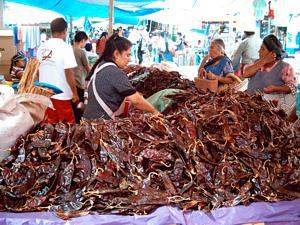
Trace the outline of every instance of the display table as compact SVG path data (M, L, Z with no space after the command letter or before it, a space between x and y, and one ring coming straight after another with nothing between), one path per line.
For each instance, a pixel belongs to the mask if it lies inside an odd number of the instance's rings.
M300 225L300 199L292 201L283 201L275 203L267 203L261 202L257 203L253 203L248 206L239 206L228 208L223 208L217 209L210 213L205 213L201 211L189 211L185 212L173 207L161 207L149 215L124 216L118 215L101 215L91 212L91 214L86 216L74 218L68 221L65 221L56 217L53 213L49 212L25 213L16 213L0 212L0 225L23 225L27 224L34 225L87 225L107 225L142 224L165 225L169 224L186 225L190 224L221 225L252 223L264 222L265 224L280 225Z

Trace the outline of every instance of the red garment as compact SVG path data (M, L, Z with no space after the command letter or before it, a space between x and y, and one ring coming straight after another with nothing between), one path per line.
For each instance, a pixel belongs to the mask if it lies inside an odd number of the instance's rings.
M106 39L104 35L100 40L99 38L96 44L96 52L97 54L101 54L103 53L106 41Z
M47 109L45 113L45 121L51 124L53 124L64 121L71 124L75 124L75 119L74 114L72 109L71 100L64 100L52 99L51 97L51 100L55 110L48 108Z

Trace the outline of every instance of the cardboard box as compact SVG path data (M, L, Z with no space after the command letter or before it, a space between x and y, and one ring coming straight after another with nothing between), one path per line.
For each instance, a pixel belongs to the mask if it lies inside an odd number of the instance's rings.
M11 81L11 77L9 73L10 67L10 65L0 65L0 75L4 75L5 79L5 80L10 81Z
M0 61L0 65L10 65L11 63L11 59L16 53L16 49L14 43L14 38L13 31L10 29L1 28L0 31L0 52L1 56Z
M195 84L198 89L203 91L205 92L209 91L213 92L217 92L218 90L218 80L208 80L197 77L195 79Z

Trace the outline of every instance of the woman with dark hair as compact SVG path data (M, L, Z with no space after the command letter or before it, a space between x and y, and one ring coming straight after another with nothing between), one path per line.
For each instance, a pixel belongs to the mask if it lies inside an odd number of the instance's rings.
M158 111L140 95L132 85L126 75L121 69L125 68L130 60L131 46L131 42L127 39L123 37L119 37L118 34L114 34L107 40L103 53L99 59L94 65L87 79L90 80L88 88L88 102L83 117L89 119L98 119L96 118L112 119L116 116L122 113L125 98L130 101L136 108L153 113L158 113Z
M230 84L234 82L234 80L229 76L234 74L233 73L233 69L231 61L226 55L225 52L225 45L222 39L216 39L211 42L211 44L209 50L209 54L204 57L202 61L198 70L198 76L202 78L204 77L211 80L218 80L219 83L224 84Z
M99 56L100 55L103 53L105 45L106 39L107 41L108 32L104 31L101 35L99 39L97 40L96 45L96 52Z
M259 59L254 63L250 65L245 67L243 77L250 78L247 90L250 94L254 94L258 91L268 94L272 94L271 98L276 98L276 103L279 107L283 109L288 113L295 103L295 98L297 91L297 82L294 70L289 64L283 61L284 53L281 42L272 34L265 37L259 51ZM283 101L283 99L290 96L290 102ZM284 104L287 106L280 106ZM288 96L286 94L292 94ZM269 97L268 95L264 96Z

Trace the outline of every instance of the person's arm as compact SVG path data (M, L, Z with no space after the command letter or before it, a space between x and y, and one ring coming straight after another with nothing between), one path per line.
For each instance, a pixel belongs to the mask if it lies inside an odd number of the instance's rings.
M24 73L24 71L20 70L16 72L16 76L20 79L21 79Z
M89 63L88 58L85 52L82 50L81 54L82 52L82 65L84 65L84 67L87 73L88 74L91 68Z
M244 71L242 77L245 78L249 78L255 75L265 64L262 60L257 60L255 63L248 65L244 67Z
M198 69L198 77L201 77L203 72L204 69L205 71L204 66L209 59L210 57L209 53L208 55L204 56Z
M233 79L229 77L225 77L230 74L228 74L224 77L220 76L216 76L216 75L210 72L207 73L207 78L211 80L219 80L217 81L223 84L229 84L233 83Z
M297 92L297 81L294 69L288 63L281 72L282 74L282 80L284 83L285 84L280 86L270 85L264 88L264 92L267 93L271 93L276 92L288 94L291 93L296 94Z
M144 98L142 95L137 92L127 97L127 99L137 108L141 110L146 111L152 113L159 114L159 112L145 99Z
M270 94L271 93L276 92L288 94L291 93L291 90L289 86L285 85L278 86L272 85L270 85L268 86L263 89L264 93Z
M90 64L86 64L88 65L85 65L85 69L88 75L88 73L89 73L91 69Z
M80 100L79 99L77 92L75 80L73 70L73 68L68 68L70 69L65 69L65 73L67 82L70 87L73 94L73 99L71 100L75 103L76 103Z
M243 76L245 78L249 78L253 76L264 66L272 62L274 62L276 55L275 53L271 52L269 52L269 53L262 58L261 58L252 64L250 65L245 66Z

